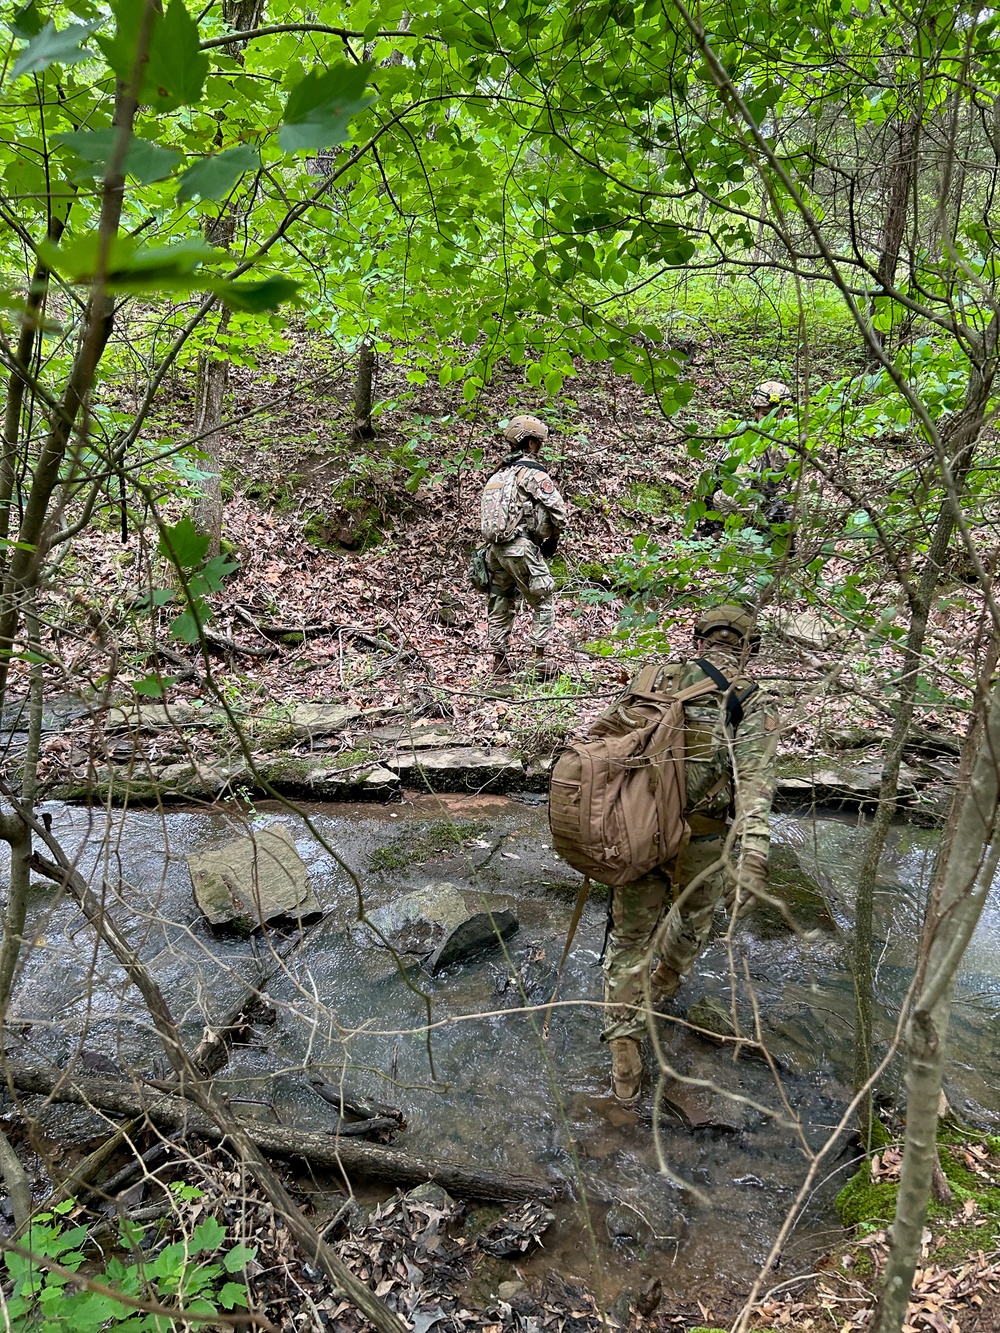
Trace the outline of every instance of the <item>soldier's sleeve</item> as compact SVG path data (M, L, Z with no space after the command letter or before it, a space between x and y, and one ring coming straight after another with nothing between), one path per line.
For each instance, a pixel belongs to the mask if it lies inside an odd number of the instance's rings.
M560 532L566 524L567 514L565 502L554 482L548 474L534 469L526 469L527 476L522 484L535 501L544 507L555 532Z
M733 745L734 770L735 824L744 850L768 856L770 839L770 817L775 785L775 754L778 736L778 711L774 696L759 689L747 702L745 714Z

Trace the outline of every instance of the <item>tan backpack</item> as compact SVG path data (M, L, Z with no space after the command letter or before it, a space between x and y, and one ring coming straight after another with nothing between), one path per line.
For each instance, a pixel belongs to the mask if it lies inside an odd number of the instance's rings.
M487 482L481 497L481 535L486 542L502 543L512 540L523 524L523 502L518 485L525 469L517 464L497 471Z
M675 860L683 851L690 833L686 819L684 703L712 692L720 692L742 709L729 681L712 664L695 659L707 678L681 690L663 694L652 689L664 668L655 664L642 669L624 699L595 722L586 740L571 745L558 756L551 775L549 813L553 848L565 861L588 878L612 887L625 884ZM728 707L730 722L740 720Z

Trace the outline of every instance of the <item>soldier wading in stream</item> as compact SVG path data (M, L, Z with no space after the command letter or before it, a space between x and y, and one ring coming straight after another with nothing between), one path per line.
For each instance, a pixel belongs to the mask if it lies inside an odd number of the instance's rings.
M559 673L543 661L554 624L554 580L545 558L554 554L567 517L565 502L539 455L549 435L548 428L534 416L520 415L512 417L503 434L510 450L484 488L481 504L481 532L487 544L484 553L489 579L488 606L488 636L495 673L507 674L512 670L507 650L516 615L518 597L522 597L532 611L531 641L537 679L551 679Z
M550 788L550 823L555 851L587 877L612 886L605 957L605 1039L611 1053L613 1093L624 1102L638 1097L642 1075L641 1046L653 1008L675 994L706 942L717 905L724 901L728 912L742 915L767 895L770 816L777 720L773 702L746 673L746 660L759 646L752 615L740 606L724 603L704 613L695 628L696 658L643 668L616 704L591 727L586 740L570 744L555 762ZM566 946L568 950L588 887L585 879Z
M727 911L745 915L767 891L771 804L773 800L775 733L778 723L773 697L761 691L745 670L745 659L760 647L750 613L736 605L720 605L706 612L695 626L696 659L665 665L654 687L659 694L684 689L718 671L726 688L684 705L686 819L691 831L690 841L674 866L661 866L638 879L614 889L605 964L606 1039L612 1058L613 1093L621 1100L637 1097L642 1073L641 1045L647 1021L645 972L655 954L660 958L649 979L649 995L654 1007L676 993L706 942L716 905L724 900ZM731 821L739 845L725 852Z

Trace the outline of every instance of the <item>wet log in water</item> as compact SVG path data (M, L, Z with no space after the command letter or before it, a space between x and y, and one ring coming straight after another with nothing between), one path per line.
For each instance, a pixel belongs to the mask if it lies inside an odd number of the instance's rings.
M530 1199L553 1201L562 1191L558 1182L421 1158L395 1148L372 1145L344 1137L241 1119L239 1125L264 1155L303 1160L314 1166L409 1188L431 1180L456 1196L495 1201ZM180 1130L213 1142L223 1141L226 1136L208 1117L183 1098L151 1090L110 1077L69 1074L63 1070L10 1059L5 1071L18 1091L45 1095L56 1101L89 1106L112 1115L133 1118L145 1115L153 1124L170 1131Z

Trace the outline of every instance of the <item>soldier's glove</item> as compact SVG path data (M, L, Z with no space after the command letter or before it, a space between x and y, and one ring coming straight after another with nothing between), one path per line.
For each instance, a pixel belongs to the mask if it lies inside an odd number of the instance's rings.
M730 867L726 895L726 904L730 914L736 908L740 917L747 915L756 905L759 897L766 898L768 893L768 859L763 854L751 851L743 853L739 861Z
M539 549L542 555L546 557L550 557L554 555L558 547L559 541L559 535L555 534L542 541L539 545Z

